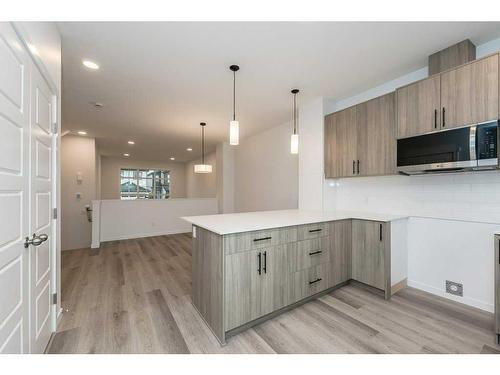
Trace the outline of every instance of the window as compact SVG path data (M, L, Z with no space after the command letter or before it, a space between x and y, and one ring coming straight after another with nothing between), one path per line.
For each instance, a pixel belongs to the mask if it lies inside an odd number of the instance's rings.
M122 200L143 199L165 199L169 198L170 188L170 176L169 171L146 169L121 169L120 174L120 196Z

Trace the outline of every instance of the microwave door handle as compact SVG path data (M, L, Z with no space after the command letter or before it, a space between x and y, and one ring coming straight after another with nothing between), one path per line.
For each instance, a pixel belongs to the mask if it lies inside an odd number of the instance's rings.
M477 126L472 126L470 127L469 140L470 160L476 160L478 159L477 154L477 135L476 137L477 130Z

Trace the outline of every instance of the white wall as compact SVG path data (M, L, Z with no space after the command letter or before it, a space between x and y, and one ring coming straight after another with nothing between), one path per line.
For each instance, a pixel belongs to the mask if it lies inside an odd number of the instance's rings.
M216 154L216 163L217 167L220 172L216 174L217 186L217 194L219 205L219 213L230 213L234 212L235 196L234 186L235 182L235 149L226 142L224 142L217 145Z
M145 237L178 233L190 232L191 228L191 224L181 219L181 217L197 215L214 214L218 213L218 203L216 198L199 198L197 199L140 200L132 200L128 201L116 200L104 200L100 201L100 215L99 222L100 242L115 240ZM98 244L99 240L94 239L93 244Z
M205 156L205 163L211 165L212 165L212 173L202 174L194 173L194 164L201 164L201 158L185 163L186 197L189 198L213 198L217 196L217 176L218 170L216 152L212 152Z
M185 164L181 163L161 161L140 161L118 157L108 156L102 155L100 165L101 174L100 183L100 199L120 199L120 168L149 168L169 170L171 181L171 198L181 198L186 197L186 185Z
M489 311L493 310L493 247L492 230L500 224L500 171L471 173L415 176L410 177L396 176L354 178L323 180L323 205L325 210L343 209L350 210L383 212L411 216L408 225L408 283L412 286ZM398 87L426 77L427 67L421 69L349 98L326 104L326 113L336 111L393 91ZM464 298L455 297L445 293L445 279L464 283ZM500 50L500 38L477 47L477 58ZM311 190L321 188L317 186Z
M61 148L61 223L61 232L62 250L66 250L89 247L91 243L91 224L87 219L85 206L90 205L92 200L96 198L95 147L95 140L92 138L69 135L62 137ZM77 183L77 173L82 173L82 183ZM75 196L78 193L82 194L80 200Z
M292 123L285 123L240 141L240 145L235 148L235 162L234 166L235 180L234 186L235 194L235 212L287 209L297 208L298 196L298 156L290 154L290 137L292 130Z

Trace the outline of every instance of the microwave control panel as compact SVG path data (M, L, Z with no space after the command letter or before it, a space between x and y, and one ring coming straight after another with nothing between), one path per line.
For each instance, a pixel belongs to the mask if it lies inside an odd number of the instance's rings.
M480 125L477 128L477 153L478 159L492 159L497 158L497 122Z

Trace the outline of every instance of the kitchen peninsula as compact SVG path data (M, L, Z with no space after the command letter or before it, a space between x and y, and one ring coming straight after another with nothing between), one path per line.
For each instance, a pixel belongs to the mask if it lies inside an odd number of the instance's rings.
M227 337L293 307L355 280L378 289L387 300L394 293L405 286L407 273L406 217L392 215L341 211L329 212L296 210L257 212L183 217L192 224L193 243L192 248L192 302L219 341L224 344Z

